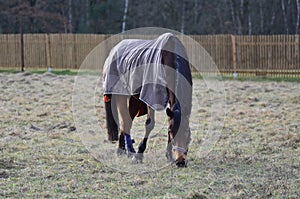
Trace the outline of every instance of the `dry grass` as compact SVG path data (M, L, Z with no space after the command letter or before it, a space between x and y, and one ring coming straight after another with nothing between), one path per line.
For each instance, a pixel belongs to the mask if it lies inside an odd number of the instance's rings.
M103 162L96 162L82 143L75 129L71 107L74 76L59 76L47 73L43 74L18 73L20 74L0 73L0 136L0 149L1 153L0 162L0 197L14 198L19 197L30 198L34 197L69 198L269 198L298 198L300 194L300 139L299 134L300 124L299 83L269 82L253 82L225 81L227 109L227 115L221 137L207 157L200 157L199 149L210 123L210 113L209 94L206 90L203 80L194 80L194 105L191 120L193 132L193 142L190 149L188 169L180 169L170 166L158 171L145 174L136 174L116 171ZM136 129L142 129L143 123L136 122ZM144 156L149 157L151 152L149 149ZM99 98L99 109L103 108ZM100 118L100 124L104 124L104 119ZM152 140L156 143L157 137Z

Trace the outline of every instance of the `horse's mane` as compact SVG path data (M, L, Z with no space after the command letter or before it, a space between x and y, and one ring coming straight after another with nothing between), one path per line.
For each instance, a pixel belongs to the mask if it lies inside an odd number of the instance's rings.
M188 57L185 48L181 42L177 37L174 38L175 42L175 49L176 57L177 73L176 96L179 101L182 113L187 116L189 116L191 112L192 100L192 84L193 86L192 80L191 71Z

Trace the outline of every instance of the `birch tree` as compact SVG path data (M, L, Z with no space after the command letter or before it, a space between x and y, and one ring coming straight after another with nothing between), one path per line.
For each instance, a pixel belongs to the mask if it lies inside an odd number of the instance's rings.
M181 28L180 32L183 34L184 34L185 22L185 0L182 0L182 8L181 23Z
M264 23L263 8L263 1L261 0L259 2L259 11L260 15L259 13L260 17L260 33L263 34L264 32Z
M271 28L272 30L276 17L276 10L275 9L277 4L276 1L273 1L271 13L270 28L269 34L270 32L271 34Z
M281 0L281 5L284 22L284 25L286 33L287 34L289 34L288 23L286 11L285 4L284 0Z
M296 0L297 10L296 26L296 31L295 32L298 37L299 34L299 30L300 16L300 0Z
M296 45L295 51L296 49L296 55L300 54L299 53L299 25L300 21L299 23L300 19L300 0L296 0L297 9L297 13L296 26L296 42L295 47Z
M126 22L128 7L128 0L124 0L125 2L124 10L123 17L122 28L122 32L125 32L126 26Z
M69 32L72 33L73 31L73 24L72 26L73 22L72 7L72 0L68 0L68 18Z
M292 33L298 35L300 30L299 7L299 0L166 0L162 1L150 0L8 0L0 0L0 32L5 33L18 33L22 31L25 33L91 33L112 34L125 31L129 29L148 26L169 28L187 34L246 34L250 35L255 34L288 34ZM24 25L20 29L20 24Z

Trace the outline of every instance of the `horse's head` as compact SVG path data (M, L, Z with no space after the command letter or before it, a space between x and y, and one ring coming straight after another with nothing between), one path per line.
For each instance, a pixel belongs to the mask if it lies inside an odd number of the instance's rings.
M191 134L189 126L189 118L191 106L192 96L192 80L190 68L187 55L185 51L185 48L179 39L175 36L169 34L169 38L163 49L162 54L162 63L166 66L165 70L167 86L169 96L169 100L170 108L167 108L166 112L168 116L169 120L168 135L169 136L167 152L167 158L172 161L175 160L176 165L180 167L186 167L186 158L188 150L188 146L191 140L190 136Z
M171 109L167 108L166 110L169 120L168 137L169 135L169 144L167 154L167 158L170 160L174 160L175 158L175 162L178 167L185 167L187 163L186 159L187 157L188 147L190 140L190 136L191 134L189 126L189 120L187 116L182 115L181 109L179 104L174 104L174 105Z

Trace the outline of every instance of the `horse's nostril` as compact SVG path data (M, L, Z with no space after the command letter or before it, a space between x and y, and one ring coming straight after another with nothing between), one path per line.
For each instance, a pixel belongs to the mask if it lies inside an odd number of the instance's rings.
M187 167L187 163L185 159L184 159L180 162L177 161L176 164L176 166L180 168L183 168Z

